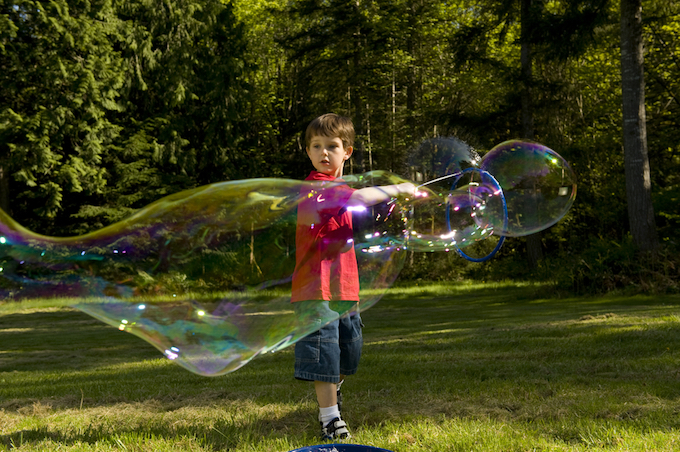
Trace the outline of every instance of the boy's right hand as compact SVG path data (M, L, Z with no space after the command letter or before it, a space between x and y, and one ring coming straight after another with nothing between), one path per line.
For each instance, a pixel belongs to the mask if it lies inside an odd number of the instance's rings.
M417 188L413 183L409 182L405 182L397 185L397 187L400 193L412 196L417 196Z

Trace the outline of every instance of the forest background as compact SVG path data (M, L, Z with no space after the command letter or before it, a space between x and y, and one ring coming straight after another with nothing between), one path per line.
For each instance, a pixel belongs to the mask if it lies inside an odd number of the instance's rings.
M647 149L654 220L653 253L641 253L630 227L624 165L620 12L621 3L611 0L102 0L0 1L0 206L20 224L45 235L75 235L101 228L170 193L214 182L259 177L305 178L310 168L304 149L303 131L311 119L330 110L353 118L359 136L348 173L380 169L402 174L404 158L424 140L433 137L457 137L483 153L502 141L527 137L553 148L569 161L578 178L578 195L570 213L559 223L536 237L508 240L496 258L484 264L470 263L453 254L435 253L413 255L401 277L407 281L474 278L483 280L534 279L554 282L557 289L592 293L615 290L671 292L679 290L680 102L680 1L650 0L642 2Z

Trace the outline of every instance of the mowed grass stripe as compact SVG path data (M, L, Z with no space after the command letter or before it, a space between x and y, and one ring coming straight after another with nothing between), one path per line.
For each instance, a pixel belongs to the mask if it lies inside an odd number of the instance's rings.
M673 450L680 448L680 306L680 296L551 297L549 288L528 284L460 284L428 284L391 289L379 304L363 313L365 344L360 372L344 384L345 414L356 443L373 445L396 451ZM292 348L260 357L235 373L213 378L193 375L163 358L157 350L135 337L66 308L15 312L0 318L0 450L181 450L286 451L317 442L316 404L311 385L292 379Z

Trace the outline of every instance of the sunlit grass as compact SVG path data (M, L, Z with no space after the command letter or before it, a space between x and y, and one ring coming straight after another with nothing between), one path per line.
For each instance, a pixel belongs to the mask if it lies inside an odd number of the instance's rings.
M393 288L378 305L363 313L365 344L360 372L343 385L346 418L354 434L353 442L399 451L677 450L680 445L680 367L680 296L651 297L551 298L541 285L492 284L429 284ZM316 405L310 384L292 379L292 348L260 357L234 373L212 378L193 375L172 363L143 341L69 309L28 310L0 317L0 450L107 450L284 451L317 443Z

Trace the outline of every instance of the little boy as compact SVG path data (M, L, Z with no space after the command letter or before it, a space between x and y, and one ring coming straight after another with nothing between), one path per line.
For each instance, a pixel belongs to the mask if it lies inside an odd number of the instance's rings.
M305 180L317 181L299 206L296 234L296 264L292 284L292 301L299 316L313 317L322 323L324 318L338 317L334 312L347 312L359 302L359 277L352 236L352 208L371 206L403 194L414 195L417 188L410 183L377 187L371 187L355 190L342 183L344 163L352 156L355 131L351 119L333 114L325 114L312 121L306 131L306 151L315 169ZM347 439L351 436L340 412L341 397L340 388L345 376L356 373L363 345L361 316L356 311L331 322L295 344L295 378L313 382L320 409L319 416L323 440Z

